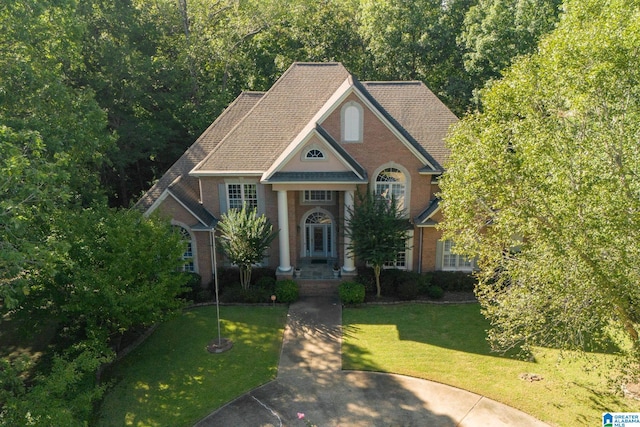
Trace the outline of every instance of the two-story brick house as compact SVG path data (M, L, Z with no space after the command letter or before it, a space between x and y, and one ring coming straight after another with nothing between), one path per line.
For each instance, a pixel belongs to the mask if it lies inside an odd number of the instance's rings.
M285 275L291 272L293 266L311 258L339 264L345 274L354 272L357 261L347 249L349 242L344 235L344 224L357 189L366 190L367 186L379 194L395 195L404 210L411 229L406 251L390 262L389 266L418 271L445 269L470 269L469 263L450 252L451 242L439 242L440 234L435 226L440 218L437 196L437 177L442 174L448 151L443 140L451 124L458 119L422 82L359 82L339 63L294 63L267 92L246 92L241 94L209 127L184 154L141 199L137 206L149 214L157 210L170 217L190 242L189 249L185 254L186 268L199 273L206 283L212 278L212 233L222 213L246 203L264 213L279 231L265 262Z

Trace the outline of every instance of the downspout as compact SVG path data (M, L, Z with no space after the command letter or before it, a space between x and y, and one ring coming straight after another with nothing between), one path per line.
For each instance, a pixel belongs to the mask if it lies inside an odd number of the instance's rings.
M420 231L420 235L419 252L418 269L418 273L422 273L422 267L423 247L423 235L424 227L419 227Z

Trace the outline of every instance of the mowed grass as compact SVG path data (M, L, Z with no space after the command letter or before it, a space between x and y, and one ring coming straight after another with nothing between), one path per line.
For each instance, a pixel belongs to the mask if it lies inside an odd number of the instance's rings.
M391 305L343 309L343 369L380 371L407 375L448 384L483 395L519 409L553 425L565 426L588 425L601 425L602 412L640 412L640 402L612 394L607 381L608 367L615 357L609 354L590 354L588 362L571 357L561 357L559 350L536 348L531 362L500 356L491 352L485 337L489 324L481 314L479 304L432 305L418 304ZM529 382L519 378L522 373L539 374L544 380Z
M233 340L233 348L225 353L211 354L205 349L211 340L217 339L216 310L213 305L187 311L163 324L137 349L115 365L108 374L114 385L107 393L99 409L97 426L190 426L209 413L244 393L275 378L286 319L287 308L282 306L270 307L220 307L222 336Z

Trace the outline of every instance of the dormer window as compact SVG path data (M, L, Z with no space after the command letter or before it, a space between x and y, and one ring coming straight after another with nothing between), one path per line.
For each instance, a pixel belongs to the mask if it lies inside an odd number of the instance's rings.
M342 107L341 116L342 142L362 142L363 128L363 108L357 103L352 101L347 103Z
M325 159L325 155L320 149L316 148L312 148L307 151L306 152L304 158L307 160L321 160Z

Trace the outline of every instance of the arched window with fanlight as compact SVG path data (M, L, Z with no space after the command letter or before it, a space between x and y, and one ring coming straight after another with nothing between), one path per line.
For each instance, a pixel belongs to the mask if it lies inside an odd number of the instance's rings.
M185 228L181 226L176 226L181 236L186 244L185 250L182 256L184 263L181 268L182 271L189 272L195 272L194 253L194 249L193 240L190 232Z
M407 207L407 178L404 172L395 167L388 167L383 169L376 175L375 182L375 194L389 200L395 198L396 203L399 210L405 210Z

